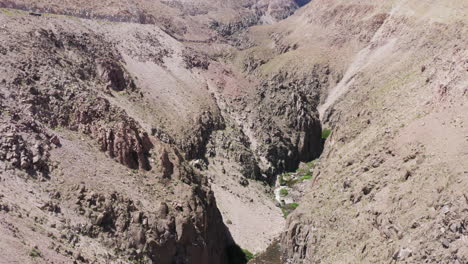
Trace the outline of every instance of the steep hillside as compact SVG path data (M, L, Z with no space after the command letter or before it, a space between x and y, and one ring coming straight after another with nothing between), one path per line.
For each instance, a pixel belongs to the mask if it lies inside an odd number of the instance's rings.
M332 76L332 85L318 85L321 101L320 110L323 126L331 129L331 134L299 206L288 218L287 228L280 242L285 263L389 263L393 261L408 263L468 263L467 243L468 223L467 131L468 54L467 7L464 1L437 2L433 1L389 1L381 2L349 1L318 1L310 4L297 15L272 27L253 29L252 37L257 39L258 46L241 54L240 64L250 63L259 66L252 72L263 77L286 71L291 75L309 71L325 65L330 69L317 76L318 80Z
M277 172L296 168L300 161L316 156L320 151L320 125L317 114L304 111L310 102L306 97L291 97L283 91L277 102L278 112L271 118L267 107L256 108L268 86L235 71L216 50L224 51L226 41L213 42L215 54L202 52L207 43L188 41L175 36L156 21L152 24L125 22L109 17L76 13L78 3L68 2L49 10L58 13L28 13L26 3L7 2L2 5L19 9L1 9L2 32L0 45L4 59L1 63L2 133L2 176L7 182L2 188L4 211L5 247L11 249L7 261L17 258L61 262L61 257L87 261L151 261L159 263L223 263L239 254L234 243L255 252L263 251L285 226L281 211L275 204L269 183L273 182ZM243 36L244 25L227 34L222 29L234 24L219 24L214 28L201 20L202 24L193 26L202 32L205 26L212 35L232 41ZM18 221L27 212L35 209L35 218ZM210 186L213 186L226 227L216 205ZM36 237L48 236L47 243L38 245ZM49 216L47 207L40 204L53 204L53 215ZM242 33L231 39L231 33ZM28 200L39 206L36 210Z
M219 0L183 1L176 0L160 1L106 1L69 0L65 1L42 1L16 0L14 1L0 1L0 8L11 8L43 13L49 13L94 19L100 19L117 22L132 22L142 24L155 24L161 27L168 33L181 39L196 41L212 41L218 37L211 31L215 26L219 32L223 32L223 35L230 35L241 29L257 24L270 23L286 18L302 5L306 4L310 0L237 0L223 1Z
M161 263L202 263L227 261L227 249L233 242L225 226L206 178L192 170L177 148L152 135L151 121L159 120L154 113L160 106L151 107L167 94L146 90L144 70L140 76L130 71L140 63L147 62L149 67L163 69L162 59L169 54L182 52L181 47L164 43L172 39L157 29L127 24L117 28L110 24L99 25L95 22L52 17L39 19L12 10L2 16L2 38L0 43L3 56L1 64L1 125L0 156L2 172L1 199L2 216L1 221L3 257L2 263L28 262L61 263L76 261L102 263L107 261L118 262L139 261ZM201 99L187 97L185 105ZM117 42L114 34L127 36ZM174 63L184 64L181 56ZM173 114L184 114L184 108L179 107L179 112ZM166 105L174 101L165 100Z
M303 0L103 1L54 1L0 0L0 248L4 249L0 263L247 263L244 249L259 254L251 263L468 263L468 143L467 139L468 53L468 6L465 1L399 0L383 1Z

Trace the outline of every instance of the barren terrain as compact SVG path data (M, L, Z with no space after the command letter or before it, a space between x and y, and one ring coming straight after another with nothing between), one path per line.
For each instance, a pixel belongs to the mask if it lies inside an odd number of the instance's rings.
M468 4L464 1L407 0L375 1L314 0L170 1L56 1L0 0L0 246L3 250L0 263L248 263L424 263L468 264L468 41Z

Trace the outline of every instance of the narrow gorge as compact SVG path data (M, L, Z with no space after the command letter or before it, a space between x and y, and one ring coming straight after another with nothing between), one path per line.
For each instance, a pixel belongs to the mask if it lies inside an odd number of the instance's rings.
M298 264L319 263L468 263L468 114L468 6L463 0L441 1L393 0L389 1L327 0L167 0L112 1L0 0L0 249L0 263Z

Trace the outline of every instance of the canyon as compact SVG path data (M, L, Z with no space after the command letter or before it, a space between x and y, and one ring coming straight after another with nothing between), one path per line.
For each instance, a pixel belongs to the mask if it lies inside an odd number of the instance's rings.
M468 5L465 1L405 0L376 1L344 0L192 0L178 1L0 0L0 249L0 263L240 263L435 263L468 264Z

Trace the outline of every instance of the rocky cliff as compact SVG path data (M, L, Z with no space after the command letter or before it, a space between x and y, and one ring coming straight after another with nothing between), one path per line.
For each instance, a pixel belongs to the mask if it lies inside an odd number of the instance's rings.
M468 261L466 149L467 41L467 5L462 1L443 2L427 1L311 1L274 0L216 1L0 1L0 235L0 247L5 249L0 263L247 263L247 255L241 248L262 254L251 263L464 263Z
M466 243L467 233L466 225L468 208L466 166L466 121L467 69L466 58L468 44L463 36L467 34L466 5L459 1L449 2L390 1L385 3L365 3L361 1L313 1L298 19L285 22L295 26L288 38L291 44L299 42L297 53L302 54L315 49L309 61L329 61L333 71L341 71L342 79L323 94L323 104L319 107L323 124L332 131L307 189L298 209L288 217L286 231L282 236L281 243L284 263L466 263L468 259ZM293 37L307 31L309 41ZM321 58L313 57L318 53Z
M133 49L131 54L125 54L109 35L89 29L97 25L88 20L85 25L75 21L54 17L39 20L20 12L10 16L3 14L1 80L1 168L2 248L9 249L2 257L2 262L31 261L46 263L59 262L73 262L100 263L108 261L123 263L133 262L148 263L227 263L227 249L233 242L225 226L206 178L192 170L176 146L172 146L153 136L145 120L132 118L127 104L143 105L148 96L143 93L134 75L127 69L124 55L139 59L144 49Z

